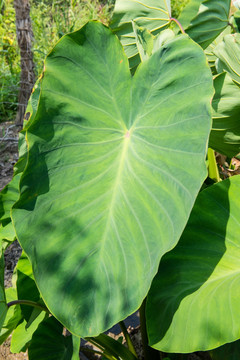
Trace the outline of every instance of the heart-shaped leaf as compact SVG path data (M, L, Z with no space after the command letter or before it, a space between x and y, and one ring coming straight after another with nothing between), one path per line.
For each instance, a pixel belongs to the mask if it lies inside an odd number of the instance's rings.
M142 64L132 78L127 58L119 41L108 28L97 22L90 22L80 30L62 38L47 58L38 111L27 131L29 151L28 163L21 180L21 198L13 207L12 215L17 235L32 264L34 276L44 300L52 313L72 332L83 337L92 336L104 331L136 310L146 295L158 267L161 256L175 246L187 221L196 196L206 175L205 154L211 124L210 103L212 92L212 78L202 50L185 35L167 43Z
M239 318L240 314L239 302L240 294L240 224L239 220L240 208L239 196L240 188L240 176L238 175L210 187L200 193L197 199L187 225L176 248L164 256L161 262L158 273L153 282L147 300L147 323L150 345L157 349L168 352L185 353L202 350L209 350L239 338L240 330Z
M240 122L239 118L240 110L240 87L235 83L231 79L225 71L214 79L215 94L212 102L213 112L213 126L210 135L209 146L222 154L224 154L229 157L233 157L240 152Z
M140 59L136 43L137 39L132 24L132 20L140 27L145 28L150 31L155 35L161 31L170 23L171 11L171 5L169 0L145 0L141 1L131 0L116 0L112 19L111 23L111 27L117 35L122 43L125 51L129 59L131 69L134 68L140 63Z

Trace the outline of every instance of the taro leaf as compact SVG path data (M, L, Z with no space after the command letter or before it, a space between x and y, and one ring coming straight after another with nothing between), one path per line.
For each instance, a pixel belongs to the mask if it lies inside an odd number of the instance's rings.
M210 352L212 360L228 360L226 359L233 360L239 360L240 348L240 340L238 340L232 343L226 344L218 348L213 350Z
M2 240L13 241L15 240L15 231L12 225L10 215L10 211L13 204L15 203L19 196L18 187L19 185L20 175L16 175L9 184L5 186L5 188L1 191L0 196L0 241Z
M213 124L210 136L209 146L221 153L231 158L240 152L240 87L234 83L227 73L222 73L214 79L215 94L212 102L213 114Z
M218 72L227 71L234 81L240 84L240 34L236 33L235 34L231 34L224 36L223 41L214 49L214 53L218 58L216 62L216 67Z
M156 273L161 256L175 246L187 221L196 196L206 175L205 154L211 120L209 103L212 93L212 78L202 50L186 34L168 43L139 66L135 76L131 77L127 58L118 39L108 28L97 22L90 22L80 30L62 38L47 58L38 112L27 133L30 151L27 166L21 180L21 196L12 211L15 228L21 244L30 259L36 281L44 300L52 313L73 333L84 337L97 335L135 311L140 305L148 291L153 277Z
M32 267L25 253L23 252L19 260L16 268L17 272L17 279L16 284L17 288L18 298L19 299L29 300L35 302L39 302L40 298L41 298L34 279L32 271ZM33 309L31 306L23 305L21 305L22 313L24 317L24 319L28 322L31 316Z
M148 59L151 54L152 54L154 41L154 35L152 35L150 31L145 28L140 27L133 21L132 20L132 25L136 40L136 43L139 54L141 61Z
M62 335L63 327L54 317L50 317L42 322L34 334L28 351L29 359L30 360L78 360L79 358L80 338L73 336L68 336L66 337Z
M207 48L212 42L228 25L229 12L230 8L231 0L191 0L189 4L184 8L179 18L180 23L182 24L187 34L195 41L201 45L203 49Z
M13 332L11 341L11 345L10 349L12 353L18 353L22 351L26 351L27 347L28 348L33 336L33 335L38 328L40 323L43 321L46 316L46 314L43 310L35 319L31 324L30 326L27 326L27 321L23 320L16 328Z
M170 23L171 11L170 0L145 0L141 1L131 0L116 0L112 19L111 23L111 27L119 38L129 59L131 69L134 68L140 63L140 59L136 43L136 39L132 25L132 20L139 26L147 29L155 35L161 31Z
M239 338L240 330L239 318L240 314L239 302L240 294L240 225L239 221L240 207L239 197L240 187L240 176L238 175L209 187L199 194L187 225L177 246L170 252L164 256L161 262L158 273L153 281L147 300L147 326L150 345L157 349L168 352L185 353L202 350L209 350Z
M15 305L10 307L9 308L4 322L2 328L0 332L0 344L2 344L8 337L17 326L20 321L21 321L22 317L20 307ZM6 301L7 303L13 301L17 299L17 294L16 289L11 287L12 288L8 288L5 290L6 296Z

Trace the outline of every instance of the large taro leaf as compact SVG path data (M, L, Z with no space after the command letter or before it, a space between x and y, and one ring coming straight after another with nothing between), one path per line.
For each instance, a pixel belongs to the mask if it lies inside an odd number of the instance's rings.
M47 58L38 111L34 120L26 132L30 150L27 166L21 180L21 197L13 208L12 215L17 235L33 266L33 273L43 298L50 310L70 331L83 337L96 335L138 309L148 291L162 255L176 244L185 225L199 189L206 175L205 160L205 151L211 124L209 103L212 93L212 78L202 50L188 36L184 35L166 44L140 66L133 78L130 73L127 58L117 37L99 22L91 22L78 31L63 37Z
M240 34L237 33L233 34L229 34L223 37L223 41L218 44L214 50L214 54L217 56L216 65L217 70L220 74L220 72L225 71L229 73L229 74L236 83L240 84Z
M229 157L233 157L240 152L240 87L235 83L232 80L229 75L225 72L215 77L214 81L215 93L212 103L213 113L212 115L213 121L212 129L210 135L209 146L222 154L224 154Z
M187 34L195 41L201 45L204 49L208 47L212 42L228 25L229 14L230 8L231 0L204 0L206 1L198 0L191 0L183 10L179 18L180 23L182 24Z
M235 176L208 188L199 194L187 225L177 246L169 253L164 256L161 262L158 273L153 281L147 300L147 326L150 345L163 351L186 353L201 350L207 350L215 348L228 342L232 342L240 337L240 325L239 321L240 311L239 305L240 293L240 224L239 220L240 208L239 194L240 190L240 176Z
M165 28L170 23L171 11L170 0L145 0L141 1L133 0L116 0L112 19L111 23L111 27L119 38L129 59L130 67L135 68L140 63L140 59L136 42L137 41L132 24L132 20L140 27L142 27L150 31L156 35Z

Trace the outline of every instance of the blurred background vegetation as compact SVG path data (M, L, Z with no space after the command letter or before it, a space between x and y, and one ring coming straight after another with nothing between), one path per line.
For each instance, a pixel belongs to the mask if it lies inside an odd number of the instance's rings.
M58 40L66 33L75 30L91 19L97 19L106 24L109 22L114 5L115 0L31 0L31 16L34 39L32 46L34 58L36 78L41 73L44 59L49 51ZM20 56L16 37L15 14L13 0L0 0L0 122L9 121L14 121L17 109L18 93L20 78ZM189 0L172 0L172 17L178 17L182 9Z

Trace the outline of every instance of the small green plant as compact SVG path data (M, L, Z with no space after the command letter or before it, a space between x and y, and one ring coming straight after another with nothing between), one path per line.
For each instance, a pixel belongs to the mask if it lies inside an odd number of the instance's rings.
M53 359L78 359L81 336L100 348L95 352L107 360L137 360L137 354L122 320L140 308L141 328L145 360L166 359L184 359L186 353L211 350L209 356L216 360L230 358L227 354L238 354L239 325L239 199L240 175L221 181L216 164L213 149L232 157L240 152L239 104L239 33L230 33L222 39L221 34L229 25L229 2L204 1L204 7L192 0L181 13L179 21L172 17L170 3L146 0L141 4L134 1L117 0L110 29L99 22L90 21L79 30L63 36L47 57L43 76L37 84L28 106L25 125L19 141L20 159L16 166L13 180L3 189L0 199L0 237L2 244L1 268L4 268L4 252L9 243L17 237L24 251L16 267L14 287L5 291L3 272L0 279L1 343L12 333L11 349L14 353L28 349L29 360L43 360L51 350ZM102 333L118 322L119 322L129 348ZM63 336L63 326L70 330L71 336ZM215 60L211 70L205 56ZM212 14L216 14L217 23L212 20Z

